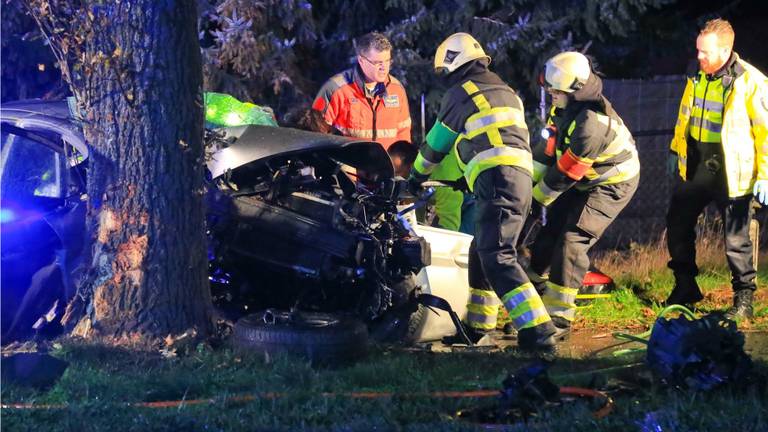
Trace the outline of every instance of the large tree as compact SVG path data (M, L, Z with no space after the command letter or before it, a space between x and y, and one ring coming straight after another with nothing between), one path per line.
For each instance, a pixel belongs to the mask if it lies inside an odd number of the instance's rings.
M211 303L208 285L204 221L202 65L196 30L197 10L195 0L125 0L121 1L71 0L31 0L28 8L47 38L82 111L85 136L92 147L88 175L88 235L92 245L87 261L88 268L65 315L65 322L74 328L74 334L118 343L156 340L192 329L202 336L211 330Z

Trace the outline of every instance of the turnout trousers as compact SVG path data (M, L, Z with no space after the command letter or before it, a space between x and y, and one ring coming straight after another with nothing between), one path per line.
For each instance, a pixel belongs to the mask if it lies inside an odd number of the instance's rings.
M470 247L469 266L469 284L472 290L468 313L468 320L471 326L478 329L489 330L495 327L499 298L505 304L516 329L531 329L538 338L554 333L550 318L538 294L518 261L516 246L523 224L531 206L531 176L518 168L510 166L497 166L484 171L477 177L474 187L476 198L475 235Z
M530 248L531 252L530 269L537 275L544 275L549 269L549 278L543 291L544 302L550 315L573 321L575 314L575 297L589 268L588 251L599 239L607 228L630 201L639 184L639 175L624 182L608 185L598 185L586 190L570 189L563 194L548 208L546 225L542 227Z

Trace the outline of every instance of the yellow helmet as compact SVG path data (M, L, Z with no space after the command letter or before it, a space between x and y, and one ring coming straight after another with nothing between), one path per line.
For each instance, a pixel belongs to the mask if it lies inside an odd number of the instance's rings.
M435 72L439 75L452 73L461 66L473 60L481 58L487 58L490 63L491 58L486 54L481 46L474 37L467 33L460 32L450 36L439 45L436 51L434 61L434 66Z
M589 60L581 53L572 51L568 51L555 55L546 62L544 74L544 85L563 92L570 93L582 88L589 78L591 71Z

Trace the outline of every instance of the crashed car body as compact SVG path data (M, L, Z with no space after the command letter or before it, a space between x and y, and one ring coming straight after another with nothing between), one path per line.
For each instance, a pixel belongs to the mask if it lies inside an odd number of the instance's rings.
M295 308L355 315L379 330L382 339L405 338L412 341L438 338L455 330L448 315L427 313L411 301L418 292L446 297L461 318L466 313L467 287L467 254L471 236L407 223L397 209L398 187L389 157L377 143L284 128L249 126L212 131L206 138L213 152L208 157L210 176L207 213L211 283L216 306L234 318L259 308ZM24 338L42 315L55 316L74 293L73 278L83 246L85 190L84 171L89 151L80 130L70 117L66 102L32 102L5 103L0 111L2 126L2 271L3 339ZM41 166L31 169L28 154L39 147L47 154L33 159ZM38 184L53 177L56 187L40 188Z
M29 102L5 105L0 110L2 125L0 168L0 243L2 250L0 268L2 295L2 336L4 341L27 338L58 314L74 293L73 277L80 267L79 259L82 251L85 214L85 164L88 157L88 149L77 126L70 121L68 108L64 103Z
M395 180L391 161L382 147L374 142L284 128L249 126L222 130L217 145L207 164L213 180L209 198L208 221L215 259L212 264L214 298L222 305L229 299L236 307L293 309L350 313L368 323L374 336L382 340L405 339L412 341L438 338L455 330L449 317L427 313L414 302L416 295L426 293L446 297L460 317L465 314L468 289L466 274L470 236L445 230L409 224L397 205L403 183Z

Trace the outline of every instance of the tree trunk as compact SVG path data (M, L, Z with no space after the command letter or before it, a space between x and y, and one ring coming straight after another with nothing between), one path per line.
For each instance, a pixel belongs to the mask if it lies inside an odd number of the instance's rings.
M89 257L90 267L66 316L75 327L73 333L81 336L110 339L115 343L148 342L193 329L200 335L208 335L212 326L204 221L202 68L196 28L196 0L125 0L120 2L87 2L93 23L94 37L87 41L83 74L85 83L86 137L92 146L88 178L89 210L86 224L93 244Z

